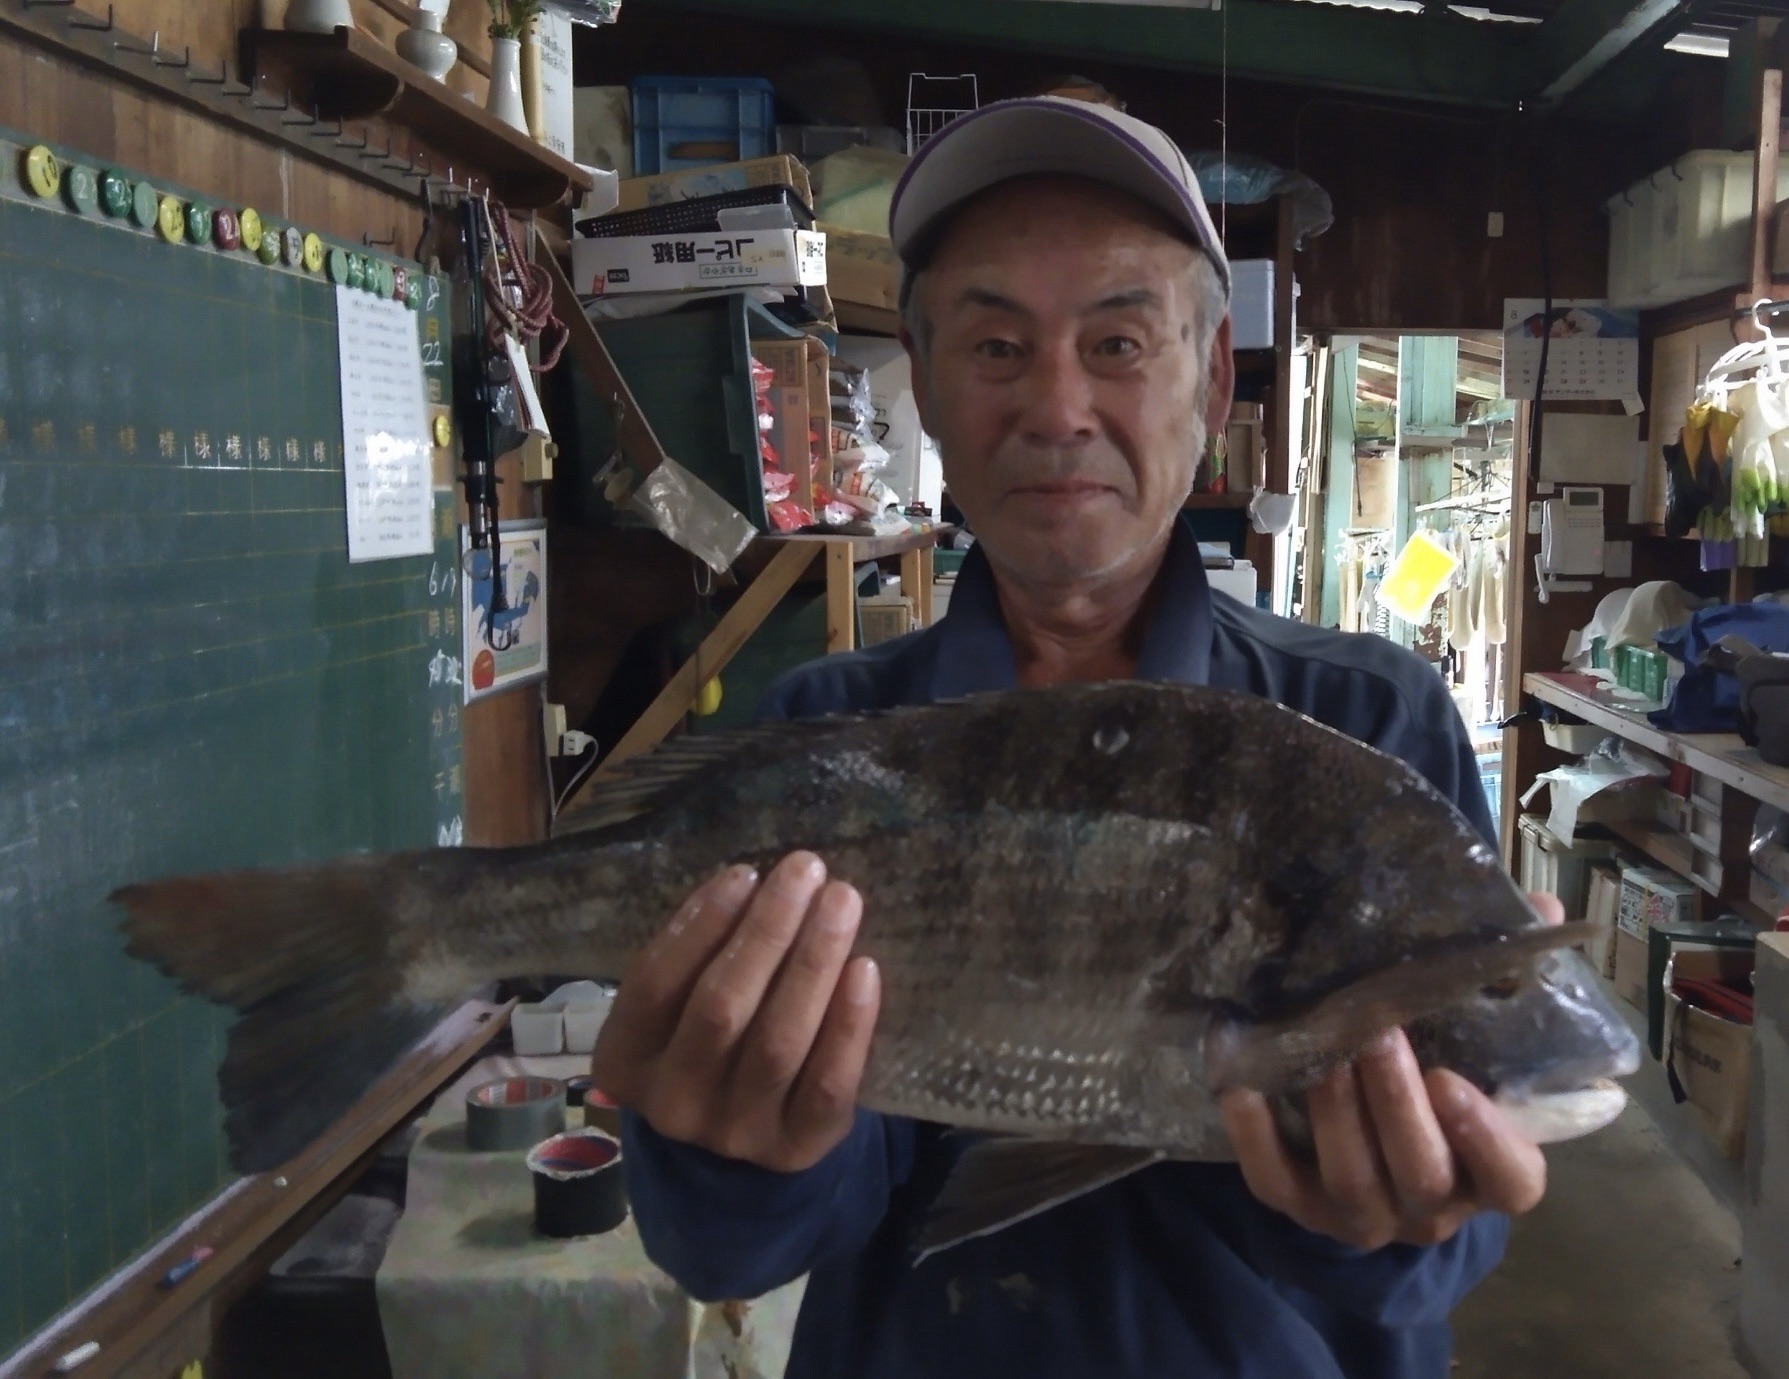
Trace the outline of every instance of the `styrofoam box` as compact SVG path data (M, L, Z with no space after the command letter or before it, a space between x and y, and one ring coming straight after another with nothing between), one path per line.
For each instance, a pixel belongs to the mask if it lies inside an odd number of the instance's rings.
M1275 263L1270 259L1235 260L1231 265L1232 281L1231 317L1233 349L1271 349L1274 345L1274 297Z
M1611 223L1609 298L1614 307L1659 306L1741 283L1747 278L1753 195L1754 155L1720 150L1696 150L1608 201ZM1778 169L1777 200L1789 196L1789 166Z

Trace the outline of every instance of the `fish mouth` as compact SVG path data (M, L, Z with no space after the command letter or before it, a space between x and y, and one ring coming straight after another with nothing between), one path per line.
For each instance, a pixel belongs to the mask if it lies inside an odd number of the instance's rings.
M1604 1128L1618 1118L1628 1101L1627 1093L1612 1079L1600 1078L1574 1090L1542 1092L1531 1089L1504 1089L1493 1095L1492 1100L1514 1126L1536 1144L1558 1143L1582 1137Z

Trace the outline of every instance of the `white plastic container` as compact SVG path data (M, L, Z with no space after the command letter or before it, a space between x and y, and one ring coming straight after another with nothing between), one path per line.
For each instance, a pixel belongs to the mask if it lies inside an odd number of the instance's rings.
M1592 751L1609 735L1608 731L1593 724L1567 724L1550 722L1543 724L1543 736L1548 745L1575 755L1582 755Z
M1613 197L1607 203L1611 227L1608 297L1612 307L1629 309L1655 305L1649 278L1652 271L1653 204L1657 192L1648 178Z
M515 1053L522 1056L540 1056L555 1055L564 1051L565 1043L564 1014L562 1010L542 1004L522 1004L513 1007L510 1016L511 1035Z
M1523 891L1552 894L1561 901L1568 921L1582 917L1585 911L1592 863L1613 856L1616 848L1609 842L1581 838L1568 845L1549 832L1543 815L1525 813L1518 820L1520 843L1518 878Z
M1232 279L1231 317L1232 321L1232 348L1237 350L1274 348L1274 296L1275 262L1270 259L1234 260L1231 265Z
M1633 308L1667 304L1743 283L1748 275L1754 170L1752 153L1697 149L1608 201L1611 223L1609 299L1613 306ZM1789 164L1779 169L1777 200L1789 197Z

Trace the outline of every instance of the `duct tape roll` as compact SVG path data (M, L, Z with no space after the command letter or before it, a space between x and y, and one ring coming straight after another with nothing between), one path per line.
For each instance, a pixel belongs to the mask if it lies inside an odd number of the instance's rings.
M587 1128L559 1134L535 1146L527 1156L534 1183L536 1229L551 1238L571 1238L603 1233L623 1223L628 1211L623 1177L621 1145L615 1138L599 1130Z
M580 1107L584 1105L585 1096L594 1086L594 1079L588 1075L576 1075L565 1079L565 1106L570 1107Z
M557 1080L538 1077L514 1077L483 1084L467 1093L466 1137L469 1150L484 1152L526 1149L559 1133L564 1127L564 1086Z
M618 1138L621 1132L621 1109L601 1091L593 1087L586 1092L583 1102L583 1119L585 1126L600 1129Z

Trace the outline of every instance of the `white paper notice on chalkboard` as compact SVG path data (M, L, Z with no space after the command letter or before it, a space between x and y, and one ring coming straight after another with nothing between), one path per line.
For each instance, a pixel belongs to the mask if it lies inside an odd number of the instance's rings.
M348 287L336 288L343 430L348 556L351 563L434 553L431 453L417 317L401 303Z

